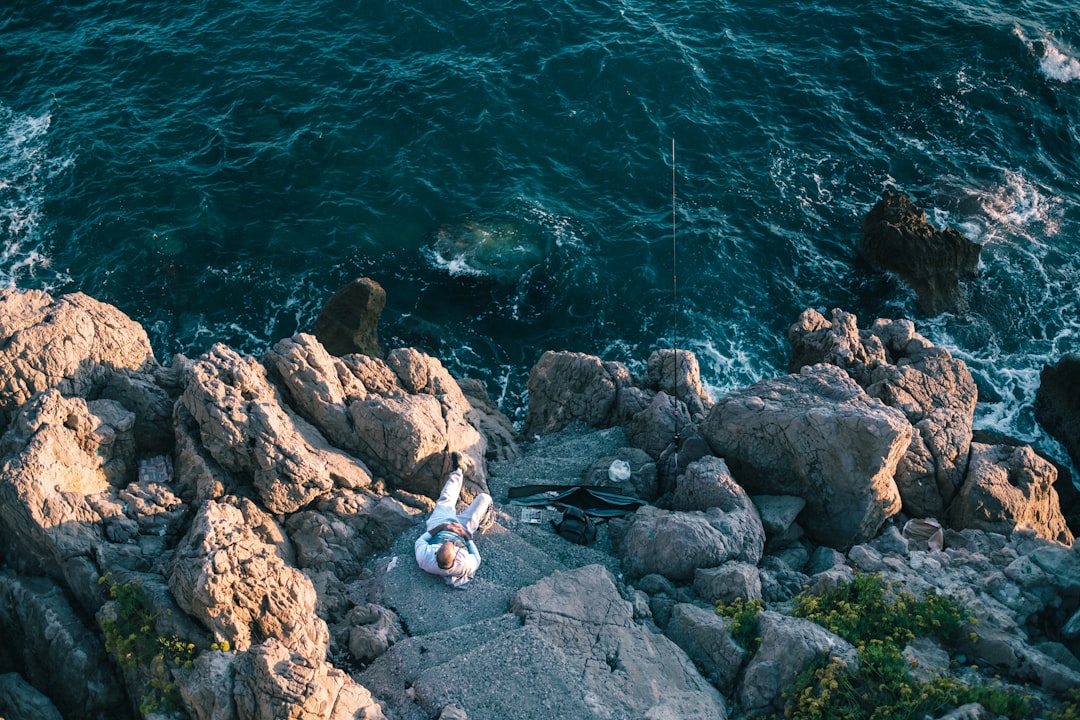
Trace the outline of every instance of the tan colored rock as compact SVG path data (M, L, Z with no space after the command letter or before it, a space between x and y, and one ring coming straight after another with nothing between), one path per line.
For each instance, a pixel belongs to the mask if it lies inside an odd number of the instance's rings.
M1062 515L1053 484L1057 476L1057 469L1028 446L1017 447L1002 445L992 446L973 442L967 479L951 509L950 522L955 528L974 528L1008 535L1019 529L1031 530L1039 537L1072 546L1074 538Z
M736 480L752 494L792 495L806 499L807 507L802 516L807 535L820 544L843 549L873 537L886 519L900 511L900 496L893 478L896 468L911 440L913 429L901 413L869 397L843 370L831 365L820 364L804 368L799 374L768 380L729 394L715 405L699 429L716 455L724 458Z
M270 511L276 513L294 512L337 487L365 487L371 484L371 475L361 461L331 445L311 423L289 409L279 392L268 380L264 368L253 358L241 355L219 343L185 369L186 386L181 401L198 426L202 443L216 461L229 471L251 478L261 500Z
M436 498L447 473L449 452L456 451L470 459L466 489L473 494L487 490L484 460L487 444L477 428L479 420L460 387L438 360L412 349L396 349L385 360L356 355L335 358L329 355L314 337L301 334L277 343L265 358L300 415L319 429L332 443L368 463L394 484Z
M235 664L234 695L238 718L242 720L380 720L385 717L380 706L367 689L353 681L346 673L323 661L290 651L286 645L271 637L238 658Z
M230 502L209 501L200 508L187 535L176 549L169 578L169 586L179 606L211 631L216 641L226 641L242 652L266 638L275 638L292 651L318 661L325 658L329 637L326 623L315 614L318 596L310 580L292 565L295 561L279 527L250 500L234 499Z
M132 430L134 416L112 401L86 401L80 398L64 398L55 388L39 394L24 406L1 441L4 457L0 467L0 531L8 554L37 571L61 580L66 560L77 557L93 557L108 533L124 540L138 533L137 525L125 514L116 496L117 484L134 478L133 458L134 442Z
M117 369L148 371L157 365L145 331L116 308L79 293L54 298L48 294L37 290L20 291L0 288L0 377L5 378L0 393L0 428L5 427L13 413L35 393L55 387L66 396L87 396L93 388L104 385Z

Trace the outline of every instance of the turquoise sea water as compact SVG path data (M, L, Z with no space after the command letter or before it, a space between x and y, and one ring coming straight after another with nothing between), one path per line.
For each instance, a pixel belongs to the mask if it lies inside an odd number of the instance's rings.
M442 359L454 374L481 377L508 415L521 419L528 370L545 349L579 350L640 367L651 351L676 344L696 352L714 395L787 371L787 328L805 307L853 310L866 325L875 317L912 317L921 331L968 362L984 391L976 424L1007 431L1065 459L1034 422L1031 406L1043 364L1080 349L1080 167L1080 14L1065 2L800 0L796 2L649 0L382 0L222 0L167 4L138 0L13 0L0 13L0 284L60 293L79 290L118 306L147 328L159 359L200 354L216 340L257 355L279 338L307 329L332 291L356 276L374 277L389 293L380 333L390 346L415 345ZM856 259L860 220L886 188L907 192L938 226L953 226L983 245L981 278L967 284L971 310L928 320L917 315L910 291L890 278L872 275Z

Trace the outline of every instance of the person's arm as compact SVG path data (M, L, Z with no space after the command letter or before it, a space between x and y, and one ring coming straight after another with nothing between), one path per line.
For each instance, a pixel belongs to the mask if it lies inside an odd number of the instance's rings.
M436 546L431 545L430 542L432 535L426 532L414 542L414 552L415 558L420 568L429 573L442 574L441 570L437 571Z
M466 541L468 552L471 557L475 558L476 567L473 568L474 572L479 565L481 560L480 552L479 554L477 547L471 538L467 538Z

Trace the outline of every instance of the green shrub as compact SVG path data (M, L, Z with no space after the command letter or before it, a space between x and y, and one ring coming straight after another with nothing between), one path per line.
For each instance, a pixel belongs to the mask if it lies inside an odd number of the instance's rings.
M111 612L101 612L99 623L105 637L105 647L123 669L141 673L148 679L150 690L140 703L140 710L145 713L180 709L179 691L172 679L171 669L175 667L191 667L197 652L194 644L185 642L174 635L166 637L158 635L155 628L156 610L138 580L117 585L108 575L98 581L107 586L113 603Z
M715 608L716 612L729 620L729 630L734 640L743 647L751 651L755 650L760 643L760 638L757 637L757 614L766 607L761 599L747 601L741 598L736 598L731 603L717 602Z
M923 682L910 675L911 663L901 652L915 637L934 637L951 647L960 639L965 622L973 622L954 598L929 593L920 598L886 583L879 575L857 575L853 580L824 595L799 594L792 614L811 620L851 643L857 649L858 669L850 669L836 657L824 656L804 669L787 695L786 716L806 720L916 720L971 702L978 702L991 712L1017 720L1031 718L1033 713L1028 697L999 686L969 686L948 675Z

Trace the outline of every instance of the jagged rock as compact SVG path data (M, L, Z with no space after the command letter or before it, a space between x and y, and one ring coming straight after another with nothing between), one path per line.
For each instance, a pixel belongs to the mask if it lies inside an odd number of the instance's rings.
M900 496L892 476L913 434L911 426L900 412L872 399L838 367L821 364L801 369L800 373L762 382L726 396L714 406L700 428L715 455L724 458L738 482L754 494L793 495L806 499L804 530L817 543L843 549L874 536L886 519L900 511Z
M782 713L784 705L783 691L794 683L797 676L807 664L825 652L855 669L857 663L855 648L842 639L810 621L766 610L757 614L757 635L761 640L760 645L746 665L737 692L743 711L748 715L760 713Z
M925 212L914 205L906 195L885 190L881 199L864 218L861 225L862 235L859 245L860 253L876 271L894 271L916 291L918 308L928 316L965 308L966 303L959 285L960 278L977 276L981 246L969 240L954 229L939 230L927 222Z
M807 503L804 498L793 496L755 495L751 499L758 511L764 529L767 535L783 535L794 522Z
M633 579L652 573L659 574L675 582L691 582L698 568L718 567L728 561L735 560L756 564L763 554L764 534L755 510L747 497L748 510L740 503L733 503L730 510L717 506L703 512L683 512L664 510L651 506L642 507L635 513L623 538L619 552L625 572Z
M157 364L144 329L116 308L79 293L65 295L55 299L47 293L35 290L0 289L0 376L5 380L0 392L0 429L5 428L16 410L36 393L53 388L66 396L91 397L94 390L107 385L115 373L122 370L151 371Z
M392 645L404 636L399 620L393 611L371 603L366 603L350 610L346 619L350 626L350 632L348 646L350 655L360 663L368 663L384 653Z
M349 581L358 575L369 558L376 551L388 549L396 536L415 524L417 511L406 507L397 500L360 491L339 490L321 499L309 509L291 515L284 523L289 537L296 550L296 562L299 569L329 571L342 580Z
M730 561L718 567L712 568L698 568L695 572L693 585L694 589L702 599L712 603L720 601L728 603L737 599L753 600L762 598L762 584L757 566L746 562Z
M971 459L967 479L952 507L950 520L953 527L962 528L972 527L1008 535L1016 529L1030 529L1041 537L1071 546L1074 538L1061 514L1053 484L1056 477L1056 469L1028 446L1015 447L1002 445L992 446L973 443L971 447Z
M270 637L239 657L235 662L234 697L239 718L246 720L306 720L310 718L324 718L328 720L380 720L385 717L381 707L366 688L354 682L346 673L323 661L295 652L275 638Z
M723 699L694 669L686 655L666 637L652 633L633 621L632 606L620 596L610 572L601 566L587 566L568 572L557 572L535 584L518 591L511 600L511 612L522 618L526 628L540 630L553 651L567 664L567 677L577 679L569 685L575 694L593 698L614 716L659 718L674 717L706 717L722 719L727 717Z
M395 349L385 360L356 355L333 359L313 336L301 334L278 342L264 357L300 414L336 445L388 475L393 482L410 491L436 497L446 476L448 452L456 451L470 459L465 494L486 491L485 440L476 427L479 418L455 380L436 359L410 349Z
M5 456L0 467L0 532L7 561L62 581L69 559L92 556L109 532L129 540L138 533L138 526L124 514L123 505L117 500L115 484L133 478L134 416L112 401L86 401L80 398L64 398L55 388L37 395L21 409L0 443Z
M16 673L5 673L0 675L0 712L6 720L63 720L63 716L49 698L25 681Z
M672 442L676 432L676 422L680 417L685 418L687 414L686 406L680 401L677 406L672 397L661 391L655 395L647 407L635 414L625 426L627 436L633 446L643 450L654 459L659 459L664 451Z
M716 506L727 512L739 511L756 517L760 527L760 517L755 506L746 491L738 484L722 458L708 456L691 464L679 480L672 499L672 509L679 511L705 511Z
M831 310L832 321L828 320L816 309L805 309L788 331L788 339L792 347L788 368L788 373L796 373L804 367L822 363L836 366L846 370L863 388L869 384L868 372L876 366L887 362L885 350L879 338L867 330L859 330L856 315L837 309Z
M330 353L337 356L357 353L375 357L384 357L384 352L378 336L378 324L386 302L386 291L375 281L369 278L358 278L337 290L320 310L313 326L313 333Z
M218 344L185 369L186 385L181 401L199 427L201 441L215 460L226 469L246 478L250 477L261 500L272 513L286 513L296 511L335 487L360 488L371 484L370 474L359 460L331 446L315 427L288 408L279 392L269 382L262 366L253 358L242 356L224 345Z
M276 523L249 500L237 499L231 504L210 500L200 508L187 535L176 549L169 578L169 586L179 606L209 629L217 642L226 641L237 650L246 650L264 638L276 638L287 648L314 660L325 659L329 638L326 623L315 614L316 592L309 579L295 567L285 539Z
M1075 467L1080 468L1080 355L1068 355L1063 357L1054 365L1046 365L1041 372L1035 403L1035 416L1040 425L1065 448ZM1078 525L1073 527L1074 535L1080 528L1080 499L1075 488L1067 477L1067 490L1072 497L1066 498L1064 492L1059 491L1063 505L1068 500L1068 510L1064 509L1066 517L1076 515Z
M6 653L12 666L32 686L48 696L48 700L66 717L110 718L114 709L123 706L125 695L112 663L98 639L97 629L88 628L80 618L80 614L70 604L61 587L42 577L19 577L9 571L0 571L0 630L5 650L0 652L0 662ZM6 717L3 695L0 690L0 714Z
M942 516L961 485L972 434L972 425L977 395L976 385L965 364L917 333L912 322L905 320L876 320L869 330L858 330L856 316L834 308L830 322L814 309L803 312L788 332L793 349L790 364L792 371L816 362L824 362L844 369L870 396L902 411L917 432L897 468L895 478L906 512L917 517Z
M194 659L192 669L179 675L177 685L185 706L195 720L239 720L236 702L234 698L235 681L234 666L238 656L232 652L212 650L200 654Z
M528 383L529 409L524 432L526 436L555 433L577 419L593 427L605 427L610 424L612 412L615 406L618 387L607 365L597 357L581 353L546 351L531 369Z
M519 434L508 417L499 410L480 381L472 378L462 378L457 381L462 392L475 412L474 416L477 428L484 437L487 449L485 455L488 460L504 462L514 460L522 455L518 444Z
M686 603L679 603L674 606L671 618L664 632L674 642L688 655L707 677L714 678L713 683L723 694L730 696L733 692L737 676L748 654L733 638L728 627L729 622L715 612Z
M682 419L688 421L707 412L713 404L713 400L706 392L701 381L699 364L693 353L687 351L657 350L650 355L642 381L644 388L674 397L686 406L689 414Z

